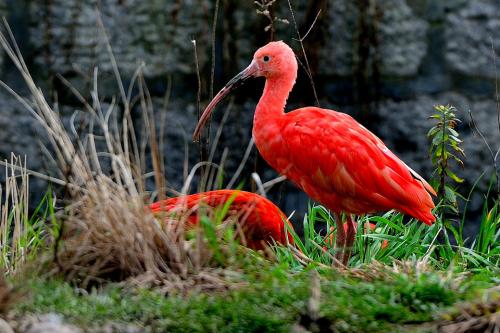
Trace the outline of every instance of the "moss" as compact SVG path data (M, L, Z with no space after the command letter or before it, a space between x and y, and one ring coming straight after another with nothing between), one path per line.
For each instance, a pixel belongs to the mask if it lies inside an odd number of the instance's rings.
M287 332L298 323L302 315L307 315L307 305L310 297L311 279L308 271L292 274L280 266L270 265L249 270L242 278L247 282L247 287L220 292L165 296L154 290L142 289L125 289L112 284L100 289L95 289L87 294L77 290L67 283L55 280L31 279L27 283L31 296L16 306L15 314L57 312L75 324L86 327L112 320L149 326L153 332ZM377 332L399 329L406 324L426 323L434 320L434 316L455 303L477 295L479 289L491 286L494 281L483 276L477 281L474 275L458 284L452 279L443 279L439 273L428 273L415 276L404 274L396 274L371 281L351 277L329 270L321 270L321 298L319 315L323 322L330 323L340 332L366 331Z

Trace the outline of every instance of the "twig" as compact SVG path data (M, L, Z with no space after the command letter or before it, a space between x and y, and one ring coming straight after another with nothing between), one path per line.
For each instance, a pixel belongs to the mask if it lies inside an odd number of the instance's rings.
M45 180L58 185L72 187L75 189L80 190L85 190L80 187L71 183L69 183L65 181L58 178L53 177L22 167L9 163L10 162L0 160L0 165L2 165L16 170L17 171L24 171L29 175Z
M303 39L300 34L295 17L290 0L287 0L291 14L292 19L298 38L298 40L301 46L301 48L306 66L306 71L308 74L313 91L317 106L320 106L319 100L317 94L315 87L314 80L313 80L309 62L307 56L303 43ZM318 14L310 28L308 30L306 34L306 36L307 36L314 25L320 13L319 11Z
M231 189L234 185L243 169L243 168L247 161L254 144L254 141L253 136L250 140L245 152L244 156L237 169L235 173L226 187L227 189Z
M311 25L305 34L301 39L296 39L294 38L292 39L300 42L303 42L307 37L312 30L315 25L317 20L319 17L321 13L321 8L316 15L314 20L313 21Z
M251 175L252 178L257 186L259 193L261 196L266 197L266 192L261 179L258 173L254 172Z
M197 93L196 104L197 114L198 122L201 116L201 78L200 73L199 62L197 52L197 47L196 40L192 40L194 54L195 66L197 78L197 86L198 84ZM206 155L204 147L202 140L198 140L199 154L199 160L200 162L204 160Z
M499 168L497 162L498 153L499 150L500 152L500 146L498 152L496 153L494 153L490 145L487 141L483 134L478 127L473 117L472 112L469 108L468 112L470 120L469 125L471 128L474 134L478 135L481 138L488 150L492 159L497 185L497 195L500 196L500 189Z
M497 119L497 123L499 132L500 134L500 99L498 81L498 75L496 59L496 53L495 51L492 37L490 36L491 45L492 51L492 56L494 64L495 70L495 95L496 103Z
M490 36L491 45L492 51L492 55L494 63L495 71L495 95L496 103L497 119L497 123L499 134L500 132L500 98L498 80L498 73L496 59L496 53L495 51L492 37ZM497 163L497 159L499 154L500 154L500 144L493 158L494 160L494 165L496 177L497 187L497 194L500 199L500 183L498 167L496 163Z
M214 18L212 26L211 47L211 71L210 92L210 101L213 97L214 93L214 88L215 66L215 51L216 35L216 31L218 16L219 6L220 0L216 0L216 2L214 12Z
M270 41L274 41L274 35L276 30L273 25L277 22L288 24L289 23L287 19L277 17L273 15L273 6L276 0L262 0L258 1L254 1L254 3L258 8L256 11L257 14L266 17L270 23L264 28L264 31L270 31Z
M286 180L287 179L286 176L281 176L277 177L262 184L265 190L270 190L270 188L277 184L282 182Z
M214 93L215 67L215 56L216 31L218 16L219 6L220 0L216 0L214 11L214 17L212 25L211 46L211 66L210 89L210 101L213 97ZM200 161L206 160L208 149L210 143L211 121L208 121L206 128L206 133L207 133L206 137L204 144L200 138L201 159ZM199 74L199 68L197 68L198 76ZM201 87L200 80L199 82L199 87Z

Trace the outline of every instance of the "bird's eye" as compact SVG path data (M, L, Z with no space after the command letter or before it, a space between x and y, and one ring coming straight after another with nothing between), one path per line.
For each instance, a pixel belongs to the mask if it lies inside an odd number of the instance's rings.
M267 63L268 62L270 61L270 57L266 55L266 56L263 57L263 61Z

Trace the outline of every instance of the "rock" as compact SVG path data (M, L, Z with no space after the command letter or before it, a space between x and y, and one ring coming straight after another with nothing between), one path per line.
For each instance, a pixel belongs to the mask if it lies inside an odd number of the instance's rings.
M381 74L385 75L404 76L408 76L416 74L422 60L427 50L426 39L427 23L415 16L404 0L388 0L380 4L380 8L376 8L375 11L380 11L382 16L380 20L378 33L380 37L380 50Z
M93 328L88 332L103 333L144 333L151 332L150 328L146 328L133 324L113 322L108 322L103 325L99 325L98 327Z
M469 1L466 6L450 12L447 18L446 25L446 58L451 68L458 73L474 77L495 78L495 73L499 71L495 66L493 54L500 52L500 39L497 34L500 28L500 6L497 0L478 0L476 1Z
M448 12L453 11L467 3L470 0L448 0L444 1L424 0L407 0L408 5L411 7L414 13L422 17L431 22L438 22L442 23L444 18Z
M140 324L110 321L100 322L82 328L66 323L61 315L53 313L39 315L31 314L26 314L12 322L16 332L23 333L81 333L85 332L92 333L147 333L152 331L149 327L144 327ZM0 318L0 333L10 333L15 331L2 331L2 321Z
M0 333L14 333L13 329L11 327L6 321L1 318L0 319Z
M457 186L463 195L468 196L473 185L484 171L485 175L478 183L476 189L477 193L485 193L488 188L490 177L493 173L493 164L491 155L483 140L478 136L474 134L469 124L469 109L472 113L475 123L494 152L500 148L500 131L498 127L495 101L486 99L472 101L461 95L454 93L447 93L436 96L421 96L413 100L400 102L388 101L381 104L379 110L382 121L374 128L390 149L394 151L398 156L425 178L430 178L433 170L428 154L429 142L426 136L427 132L434 123L427 118L434 112L433 106L437 104L447 104L454 105L457 109L457 117L462 121L458 126L457 130L463 143L461 145L465 152L466 156L462 158L465 166L463 169L453 165L454 170L465 182ZM482 200L474 200L468 204L468 210L476 211L481 210Z
M429 118L434 112L434 105L439 104L448 104L456 106L460 110L468 108L468 100L464 97L460 95L452 93L447 93L436 97L425 95L420 96L413 100L396 102L390 100L380 103L378 110L381 121L373 129L387 145L394 152L409 165L427 179L431 176L433 169L429 156L429 149L430 145L427 136L428 130L433 126L433 122Z
M201 65L203 65L209 27L207 21L211 6L210 2L205 0L190 0L178 2L147 2L136 0L115 0L102 2L94 0L84 2L76 0L55 0L48 2L32 1L30 10L36 20L32 22L31 41L37 51L36 62L56 73L91 73L92 66L99 65L100 69L106 72L112 72L112 65L106 45L106 39L98 24L99 14L102 19L119 68L125 77L130 77L143 60L146 64L144 71L146 76L159 77L172 72L193 73L193 52L192 39L197 39Z
M493 174L494 168L493 158L486 144L488 144L494 155L500 148L500 125L497 121L497 107L495 101L491 100L480 100L471 102L470 108L459 110L459 116L467 124L466 127L470 129L470 118L468 113L470 109L477 130L481 132L482 137L471 129L464 133L462 146L466 154L464 160L465 168L461 171L464 175L466 182L465 187L470 189L476 180L484 173L483 178L479 181L475 190L477 195L480 193L485 193L488 189L491 175ZM473 211L480 210L484 200L480 199L468 206ZM500 161L497 156L497 164L500 168Z
M332 3L327 14L328 32L324 47L320 51L320 64L323 74L330 74L344 76L352 75L356 71L356 67L363 66L359 61L366 61L370 62L365 70L371 71L370 66L378 66L381 74L391 76L410 76L416 74L423 57L426 53L426 39L427 23L414 15L411 9L404 0L385 0L372 3L370 7L358 6L357 1L336 1ZM359 52L366 52L365 59L361 60ZM361 26L361 19L366 23ZM358 8L364 8L363 12Z
M32 322L31 326L24 333L82 333L81 329L75 326L68 324L64 323L61 316L53 313L37 316L36 320Z

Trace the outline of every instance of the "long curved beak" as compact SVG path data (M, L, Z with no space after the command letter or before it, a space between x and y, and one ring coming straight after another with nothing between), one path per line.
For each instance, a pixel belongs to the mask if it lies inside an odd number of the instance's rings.
M234 77L220 90L205 109L199 120L199 121L193 134L193 141L199 141L202 130L212 113L215 108L228 94L241 85L249 78L253 77L257 74L258 68L256 62L252 61L250 65Z

